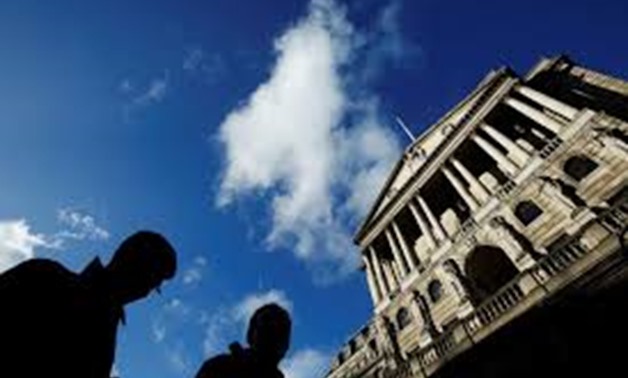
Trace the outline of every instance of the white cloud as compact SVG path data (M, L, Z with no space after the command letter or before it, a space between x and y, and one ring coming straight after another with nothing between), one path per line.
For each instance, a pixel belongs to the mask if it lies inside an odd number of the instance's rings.
M187 350L185 346L182 342L179 342L173 346L166 349L166 357L169 364L172 369L178 374L184 376L189 376L192 372L192 363L188 355Z
M399 19L402 9L402 4L401 0L393 0L383 7L377 18L375 26L371 29L367 35L363 36L363 47L365 55L365 65L362 73L362 80L369 81L379 78L381 74L386 72L386 68L402 65L404 62L411 61L415 62L415 58L421 55L421 50L419 46L410 42L403 36Z
M59 244L42 234L33 233L29 224L23 219L16 220L4 220L0 221L0 273L26 260L34 257L36 248L58 248Z
M57 211L57 220L62 225L69 228L58 233L56 237L79 240L93 240L91 241L105 240L109 238L110 234L107 230L97 224L93 216L85 213L67 208L64 208Z
M138 106L146 106L154 103L158 103L162 101L165 97L168 89L168 72L166 71L162 76L156 77L151 80L148 86L144 92L134 98L133 103Z
M222 207L243 196L260 194L270 199L272 225L266 239L269 249L281 247L294 250L296 256L310 263L317 279L326 281L343 276L355 269L358 260L350 238L356 222L364 213L393 163L399 157L400 148L395 137L380 121L378 103L372 94L363 95L357 100L352 100L345 75L354 66L365 36L358 33L346 19L346 12L332 0L312 0L307 16L275 41L277 60L269 79L255 90L244 104L231 112L220 126L219 139L226 148L226 165L217 202ZM387 16L383 25L392 25L394 16Z
M281 306L289 312L292 312L293 304L284 292L280 290L273 289L267 292L254 293L247 296L237 304L234 307L232 312L235 320L242 323L247 324L249 320L255 311L266 304L275 303Z
M286 378L315 378L322 377L328 367L329 362L331 358L327 353L314 349L309 348L307 349L299 350L290 356L281 364L281 368Z
M200 48L195 48L188 51L184 59L182 67L185 72L201 78L207 83L214 83L224 76L224 75L227 70L227 66L221 54L213 53L209 53Z
M157 321L153 321L151 325L151 335L155 343L160 343L165 339L166 335L166 327L162 323Z
M204 58L205 54L203 50L199 48L196 48L189 51L188 52L184 59L183 65L182 67L184 71L194 71L200 67Z
M183 276L182 280L185 285L190 285L190 286L198 284L203 278L203 273L205 268L207 264L207 260L201 256L197 256L193 261L193 265L188 268L183 272Z

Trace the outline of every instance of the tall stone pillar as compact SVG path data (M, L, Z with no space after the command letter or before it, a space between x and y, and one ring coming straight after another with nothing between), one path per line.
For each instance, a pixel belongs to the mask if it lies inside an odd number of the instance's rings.
M395 271L395 269L392 264L394 262L389 260L381 261L383 269L384 275L389 284L390 291L396 291L399 286L399 280Z
M421 208L426 215L431 226L433 233L437 240L444 241L448 238L439 222L428 206L427 204L421 196L417 195L416 198Z
M470 185L470 190L481 204L489 200L490 195L488 191L482 183L464 166L461 162L454 158L450 159L452 164L456 169Z
M569 120L575 119L579 110L569 105L532 88L527 86L519 86L514 89L517 92L540 105L560 115Z
M433 250L436 248L436 242L433 234L427 222L423 216L412 202L409 202L409 207L413 216L415 219L423 235L424 235L429 248Z
M518 167L524 167L527 163L531 156L526 151L505 135L493 127L485 123L483 123L481 127L485 132L499 143L503 147L509 152L508 156L512 156L513 160L520 166Z
M471 137L473 141L497 162L498 167L510 177L515 177L519 169L517 166L500 151L488 141L476 134Z
M381 295L382 293L382 298L386 297L391 291L391 287L384 276L382 267L381 262L378 258L375 249L370 245L368 248L372 266L373 266L375 272L376 280L380 289Z
M453 174L448 168L442 167L441 169L444 174L448 180L470 208L471 212L475 212L479 209L479 205L469 192L463 183L456 177Z
M394 234L401 248L402 253L409 268L410 273L418 265L417 260L418 260L414 254L412 250L408 245L397 223L393 219L392 224Z
M400 282L404 276L410 272L410 264L405 261L398 248L396 244L390 231L387 228L385 231L385 235L391 249L394 258L399 268Z
M376 278L374 275L373 268L370 261L368 257L363 254L362 256L365 267L366 272L367 282L373 303L376 308L380 301L383 297L382 293Z
M553 118L529 105L522 102L514 98L508 98L503 102L507 105L511 107L533 121L557 134L559 133L563 126L562 124Z

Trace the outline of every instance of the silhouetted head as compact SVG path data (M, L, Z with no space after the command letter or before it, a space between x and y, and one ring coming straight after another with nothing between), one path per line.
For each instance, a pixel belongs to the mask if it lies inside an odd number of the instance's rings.
M140 231L127 238L118 248L106 269L109 271L114 298L122 304L126 304L145 297L154 289L158 289L162 282L173 277L176 271L176 252L167 240L158 233L147 231Z
M275 365L279 363L286 353L289 347L291 330L291 320L288 312L278 305L273 303L262 306L256 311L250 320L247 335L247 340L252 350L268 363Z

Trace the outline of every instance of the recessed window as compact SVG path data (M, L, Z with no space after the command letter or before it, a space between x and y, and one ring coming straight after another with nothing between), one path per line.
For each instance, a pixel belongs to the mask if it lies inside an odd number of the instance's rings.
M442 295L442 286L441 282L437 280L433 280L428 286L428 291L430 298L433 303L435 303L441 299Z
M527 200L519 203L516 207L514 212L516 217L520 220L522 224L526 226L532 222L542 214L543 212L534 202Z
M568 159L563 166L564 172L576 181L580 181L593 172L599 165L595 162L589 158L583 155L577 155Z
M400 330L404 329L407 325L411 323L412 320L409 311L405 308L401 308L398 312L396 318L398 329Z

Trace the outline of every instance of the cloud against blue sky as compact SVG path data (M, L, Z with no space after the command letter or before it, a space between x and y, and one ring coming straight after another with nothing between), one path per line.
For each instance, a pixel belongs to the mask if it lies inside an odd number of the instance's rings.
M399 59L401 42L394 26L397 2L382 11L385 22L374 24L387 27L379 33L362 33L349 22L345 6L330 0L312 0L307 15L275 40L276 61L269 78L256 89L241 106L233 110L220 126L219 140L225 145L226 165L217 204L225 206L239 197L249 195L268 199L272 226L266 238L267 247L292 249L296 257L311 264L317 279L327 281L352 272L357 267L357 256L351 242L352 225L366 210L389 169L400 154L400 146L387 125L381 123L382 116L376 94L361 90L358 97L352 97L356 92L351 86L364 84L354 72L366 66L365 74L370 78L390 54ZM370 41L371 36L386 36L380 41ZM364 49L365 44L376 49Z
M193 375L209 353L225 353L229 342L242 341L247 304L271 299L291 304L294 322L293 345L283 368L290 378L310 378L346 338L373 313L364 278L355 268L358 255L350 237L407 140L393 122L399 114L416 135L456 104L490 70L506 63L522 73L543 56L566 52L580 63L624 78L628 51L608 46L625 46L627 3L618 1L600 5L593 0L521 1L502 3L464 1L334 0L212 1L133 0L87 1L4 0L0 2L0 174L0 271L32 257L53 258L78 273L96 256L105 263L123 238L142 228L166 234L180 254L178 276L163 285L161 294L128 307L126 327L120 328L116 367L121 377L176 378Z

